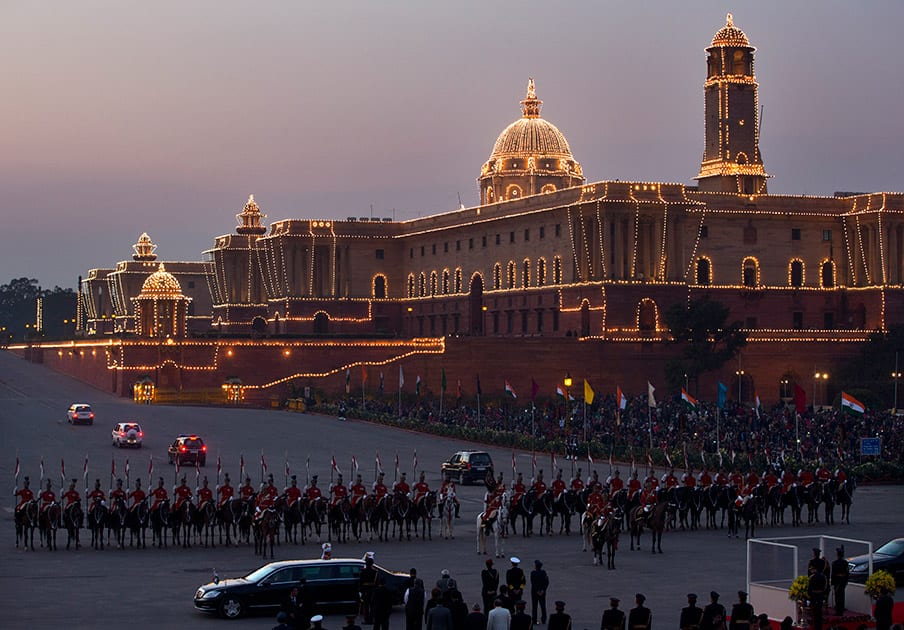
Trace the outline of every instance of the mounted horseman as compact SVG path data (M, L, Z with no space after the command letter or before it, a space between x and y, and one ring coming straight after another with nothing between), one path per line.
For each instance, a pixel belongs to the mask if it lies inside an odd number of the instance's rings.
M150 496L153 500L150 510L150 520L152 527L152 544L156 540L159 548L166 544L166 528L169 523L169 500L167 491L164 486L164 480L161 476L158 480L158 487L151 492Z
M38 522L38 511L33 492L30 488L30 478L25 476L22 489L17 489L13 494L20 499L14 510L16 533L16 543L17 548L21 537L24 541L24 545L27 550L30 547L34 551L33 539L34 531L37 527Z
M96 479L94 489L87 494L88 507L87 514L87 520L88 528L91 532L91 544L93 548L98 548L103 549L103 532L106 525L108 510L106 503L106 496L101 487L100 479Z
M460 518L460 504L457 497L457 491L456 484L452 481L450 472L446 472L438 494L438 500L440 505L444 504L446 500L452 500L454 507L455 518ZM494 481L492 489L495 489L502 484L502 473L500 473L498 482ZM488 479L492 480L492 471L488 471ZM491 489L488 483L487 488Z
M146 547L146 540L145 535L148 524L149 512L147 500L147 495L142 488L140 478L136 478L135 483L135 488L128 496L132 503L126 516L126 523L130 531L130 546L133 540L137 538L137 547Z

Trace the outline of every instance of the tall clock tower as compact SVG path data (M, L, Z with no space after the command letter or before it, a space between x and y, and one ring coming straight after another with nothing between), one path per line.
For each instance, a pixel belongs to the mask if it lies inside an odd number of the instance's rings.
M760 116L758 98L758 86L754 73L754 50L743 31L733 24L732 14L728 14L725 26L716 33L707 51L707 78L704 86L705 104L705 147L700 171L697 177L700 190L712 192L732 192L742 194L765 194L767 177L759 147Z

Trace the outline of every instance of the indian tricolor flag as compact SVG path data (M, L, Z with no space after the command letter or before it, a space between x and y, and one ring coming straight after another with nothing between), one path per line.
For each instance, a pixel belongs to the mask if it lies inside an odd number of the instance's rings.
M692 396L683 388L681 390L681 399L692 407L696 408L698 405L698 401Z
M505 381L505 392L510 395L511 395L511 397L516 399L517 397L516 393L514 389L510 383L506 380Z
M627 405L627 399L624 394L620 387L621 386L617 386L616 396L619 410L625 410Z
M557 384L556 389L556 395L563 398L564 399L566 395L566 393L563 387L562 386Z
M866 408L864 404L845 392L841 392L841 401L842 411L846 408L853 413L858 414L863 414Z

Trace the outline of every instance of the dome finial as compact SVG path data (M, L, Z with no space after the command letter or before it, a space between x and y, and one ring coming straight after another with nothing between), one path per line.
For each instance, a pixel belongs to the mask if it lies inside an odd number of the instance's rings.
M537 98L535 88L534 78L530 77L528 82L526 98L521 102L522 106L523 116L526 118L539 118L542 101Z
M155 253L154 253L157 247L151 240L148 234L143 232L136 243L132 247L134 252L133 259L137 261L154 261L157 257Z
M236 215L239 224L236 229L237 233L242 234L262 234L266 232L266 227L261 224L261 219L266 218L266 215L262 214L258 205L254 199L253 194L249 194L248 200L244 206L242 212Z
M732 27L734 26L733 21L733 17L732 13L728 12L726 18L726 26L728 27Z

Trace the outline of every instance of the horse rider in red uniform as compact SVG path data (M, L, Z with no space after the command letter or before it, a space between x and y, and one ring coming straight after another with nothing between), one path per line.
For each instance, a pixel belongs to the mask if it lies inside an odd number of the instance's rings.
M662 486L667 490L671 490L679 486L679 480L675 474L674 467L668 473L664 473L661 480Z
M173 512L178 512L184 503L191 500L193 494L191 490L187 485L187 481L185 476L183 476L180 481L180 485L174 488L174 497L175 501L173 507Z
M389 490L384 481L385 475L383 471L379 472L377 480L373 482L372 489L378 503L385 499L389 495Z
M30 480L28 476L25 476L23 484L23 488L15 490L14 496L19 497L19 502L14 510L18 512L29 502L34 500L34 492L29 488Z
M847 479L847 475L843 468L840 466L834 471L834 476L837 481L840 485L845 483Z
M585 486L584 482L582 478L582 471L579 467L576 474L570 481L569 488L576 493L580 493L584 490Z
M743 476L739 469L735 467L735 471L730 475L730 481L731 485L740 490L744 484Z
M330 485L330 490L331 499L330 504L330 508L337 506L341 501L343 499L348 497L348 489L343 482L343 477L341 473L338 476L336 483Z
M253 488L250 476L246 476L244 483L239 489L241 499L247 501L252 502L255 498L257 493Z
M650 483L654 489L657 489L659 485L659 479L656 477L655 472L651 467L648 471L647 476L644 481L644 484Z
M202 481L202 487L197 491L198 499L198 505L199 509L203 508L206 503L213 500L213 491L209 487L208 478L205 476Z
M417 506L430 491L429 485L425 479L425 472L420 472L418 481L414 484L413 489L414 493L413 502Z
M367 489L363 483L361 474L357 474L355 483L349 487L351 506L355 507L359 501L367 495Z
M49 478L46 482L46 486L39 496L41 502L40 509L42 513L52 504L56 502L56 496L52 489L52 482Z
M502 504L503 493L496 491L487 491L484 498L485 508L482 517L482 523L485 524L494 518Z
M153 498L153 502L151 506L151 512L155 512L160 506L164 502L168 500L168 494L164 486L164 480L161 476L158 481L158 487L153 490L149 496Z
M302 493L301 489L297 485L297 476L292 474L291 478L290 485L284 489L284 493L286 497L286 507L291 508L296 502L300 500Z
M628 499L632 501L635 495L637 495L641 491L642 487L640 480L638 479L638 475L636 471L634 471L628 483Z
M399 479L393 486L393 493L403 494L407 496L410 492L410 487L406 479L406 473L402 472Z
M257 497L257 509L262 512L273 507L279 495L278 491L274 484L274 479L272 473L268 475L267 483L263 488Z
M132 500L132 505L129 507L130 511L135 509L139 505L146 500L147 496L143 489L141 487L141 482L139 477L135 482L135 489L128 494L128 498ZM116 490L111 493L111 499L116 491ZM118 480L118 486L119 485L120 480Z
M547 490L547 486L543 480L543 471L542 469L538 471L538 474L531 487L532 490L536 499L540 499Z
M684 486L692 489L696 487L697 481L693 473L693 469L690 467L682 477L682 481Z
M802 469L798 472L798 476L800 483L805 489L810 487L815 481L815 476L812 470L806 469Z
M76 489L76 480L72 478L68 490L60 497L66 501L62 509L66 510L76 503L80 503L81 499L79 492Z
M656 489L649 483L647 483L642 492L640 498L640 503L645 512L649 512L657 502L657 496Z
M730 482L730 478L725 468L723 468L716 474L715 481L716 485L724 488L728 486Z
M624 488L624 482L620 476L620 470L616 469L614 472L614 476L610 476L607 480L607 485L609 489L609 493L611 497L613 497Z
M752 468L747 475L746 481L748 488L754 488L760 483L760 479L756 472Z
M782 494L787 493L790 489L796 483L797 479L793 471L789 470L785 470L782 475L781 481L782 483Z
M824 484L831 480L832 476L831 472L822 464L820 464L816 472L816 478L819 483Z
M88 513L92 512L97 504L105 502L106 496L101 487L101 483L99 479L96 479L94 489L87 494L88 506Z
M118 500L122 500L124 505L128 497L126 492L123 488L123 481L120 477L116 481L116 488L111 490L109 497L111 506L114 506Z
M230 500L234 497L234 488L232 487L228 473L226 473L223 484L218 487L217 492L219 498L217 507L220 509Z
M595 470L593 470L587 479L586 486L588 490L593 491L594 487L598 487L599 491L603 491L603 483L599 479L598 472Z
M447 472L441 485L439 493L439 501L444 502L450 495L454 505L455 513L455 518L459 518L460 503L457 498L457 492L455 483L451 478L451 474ZM501 505L501 497L505 490L502 480L502 473L500 473L499 478L495 485L495 490L491 493L499 496L499 501Z
M606 501L600 489L594 488L588 497L587 502L587 511L591 513L596 518L602 514L606 504Z
M770 491L779 484L779 479L773 468L770 468L768 472L764 475L764 479L763 479L766 484L769 491Z
M527 488L523 482L523 475L519 471L515 480L512 485L512 498L511 500L513 505L520 501L523 495L527 492Z
M566 489L567 487L565 482L562 478L562 471L560 468L556 475L556 477L551 486L553 493L554 499L558 499Z
M321 489L317 486L318 479L318 475L314 474L311 478L309 485L305 488L303 493L306 499L311 502L322 500L323 497Z

